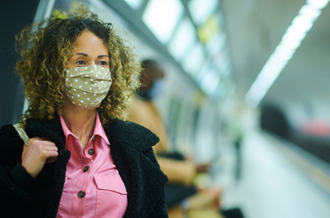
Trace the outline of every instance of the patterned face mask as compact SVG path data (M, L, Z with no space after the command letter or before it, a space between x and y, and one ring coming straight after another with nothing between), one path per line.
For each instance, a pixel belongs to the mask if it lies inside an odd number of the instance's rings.
M86 67L79 67L75 68L67 69L66 80L65 87L66 85L66 93L68 97L72 103L83 108L90 109L98 108L103 100L106 96L110 88L112 80L110 70L97 65L90 65Z

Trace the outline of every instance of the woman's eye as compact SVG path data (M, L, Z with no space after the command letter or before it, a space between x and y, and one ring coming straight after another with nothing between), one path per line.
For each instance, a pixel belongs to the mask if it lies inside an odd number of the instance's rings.
M84 61L80 60L75 62L77 63L76 64L80 65L84 65L86 63Z
M107 62L105 61L101 61L100 60L99 65L107 65Z

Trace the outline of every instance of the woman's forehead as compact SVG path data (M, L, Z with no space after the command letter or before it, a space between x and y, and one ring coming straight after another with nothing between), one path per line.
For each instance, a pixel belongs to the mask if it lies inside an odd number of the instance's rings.
M103 40L99 37L93 33L87 30L85 30L81 32L77 38L77 42L75 51L73 52L85 52L91 53L89 52L101 54L100 53L108 54L108 49Z

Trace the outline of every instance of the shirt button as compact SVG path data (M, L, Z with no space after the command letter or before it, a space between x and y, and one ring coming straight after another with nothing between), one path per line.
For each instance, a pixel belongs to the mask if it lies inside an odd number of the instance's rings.
M94 150L93 149L89 149L88 152L89 155L93 155L94 154Z
M85 166L83 169L83 173L84 172L88 171L90 167L89 166Z
M93 136L92 141L93 143L95 139L95 136Z
M81 191L79 191L77 195L79 198L83 198L85 196L85 192Z

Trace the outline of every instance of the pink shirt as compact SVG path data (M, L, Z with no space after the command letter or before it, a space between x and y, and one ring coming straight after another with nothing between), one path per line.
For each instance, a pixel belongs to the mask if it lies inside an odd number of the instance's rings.
M94 133L84 150L82 150L79 139L69 130L61 115L60 119L62 127L66 140L66 149L70 150L71 156L67 165L66 178L57 216L57 218L67 218L71 217L80 218L89 218L93 217L98 218L105 217L118 218L124 216L127 206L127 192L124 184L113 161L110 151L110 144L102 126L98 114L97 114Z

